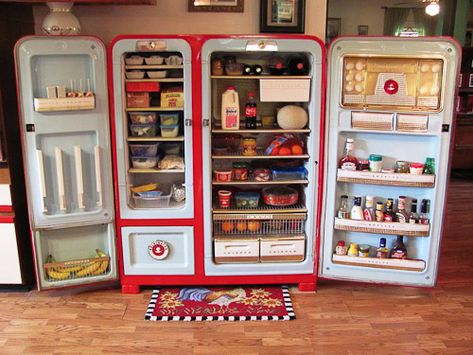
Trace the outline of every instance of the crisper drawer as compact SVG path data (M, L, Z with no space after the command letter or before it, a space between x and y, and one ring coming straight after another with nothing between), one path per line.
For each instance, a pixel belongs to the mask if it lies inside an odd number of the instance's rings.
M214 239L215 253L215 263L254 263L259 261L259 239L256 237L249 237L245 238L239 237L220 237Z
M0 270L3 270L0 274L0 284L21 284L22 280L19 256L16 235L14 223L4 223L0 222Z
M304 235L299 236L275 237L270 236L260 238L260 258L261 262L274 262L303 261L305 253L305 239Z
M124 268L125 275L190 275L194 274L194 240L193 227L125 227L121 229L122 235L122 241Z

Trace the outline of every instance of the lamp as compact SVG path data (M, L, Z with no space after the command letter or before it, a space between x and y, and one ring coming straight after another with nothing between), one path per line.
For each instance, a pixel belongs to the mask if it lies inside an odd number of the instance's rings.
M76 16L72 13L72 9L73 3L55 2L48 2L49 11L48 15L44 19L42 25L42 29L44 33L52 35L72 35L79 34L81 29L80 23Z
M428 3L430 4L426 6L425 11L429 16L433 16L438 15L440 11L440 7L437 0L435 0Z

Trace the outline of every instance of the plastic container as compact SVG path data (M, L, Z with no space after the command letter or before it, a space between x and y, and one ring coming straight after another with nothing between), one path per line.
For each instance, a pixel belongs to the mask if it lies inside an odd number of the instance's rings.
M131 124L130 127L131 136L138 137L152 137L156 136L157 132L157 129L155 124Z
M158 56L151 56L149 57L144 59L146 64L149 65L162 65L164 61L164 57Z
M178 136L179 126L179 125L175 124L177 125L160 125L161 132L161 136L167 138L174 138Z
M275 206L289 206L297 203L298 199L298 191L292 188L288 187L269 187L271 188L266 188L262 190L262 195L264 203L268 205Z
M178 124L179 118L179 113L161 113L160 115L159 113L160 123L162 125L174 125Z
M301 180L306 179L308 172L306 168L302 167L290 167L286 168L275 168L271 169L272 175L272 180L276 181L295 180Z
M369 170L372 172L381 172L381 171L383 167L383 159L382 155L372 154L369 157Z
M143 57L134 55L127 58L125 58L125 63L128 65L142 65L143 63Z
M423 174L424 164L415 162L411 163L410 162L409 170L410 168L410 174L418 175L422 175Z
M235 203L237 208L257 208L259 205L260 194L257 192L236 192L235 195Z
M214 175L215 181L220 182L230 182L232 178L232 170L214 170Z
M133 168L142 169L151 169L156 167L158 161L158 157L144 157L138 156L140 157L131 157L132 164Z
M145 73L142 71L137 70L135 71L129 71L125 73L127 79L143 79Z
M167 74L167 71L165 70L163 71L148 71L146 72L148 77L152 79L155 79L166 78Z
M183 61L183 58L179 56L175 55L172 55L164 59L166 65L182 65Z
M259 169L255 169L253 173L253 177L255 181L260 182L262 182L269 181L271 176L271 172L269 169L261 168Z
M160 143L151 143L149 144L129 144L131 155L135 157L156 157L159 144Z
M129 114L131 123L134 124L151 124L151 123L155 124L157 121L157 116L156 112L130 112Z
M134 203L136 208L165 208L169 207L170 200L171 194L152 197L145 197L134 194L133 197Z
M227 90L222 94L221 111L221 123L222 129L227 130L235 130L240 128L240 117L239 96L234 86L228 86Z
M177 143L167 143L162 146L163 152L164 150L165 155L179 155L181 151L181 144Z
M232 192L227 190L219 190L218 193L219 208L228 208L230 207L231 199Z

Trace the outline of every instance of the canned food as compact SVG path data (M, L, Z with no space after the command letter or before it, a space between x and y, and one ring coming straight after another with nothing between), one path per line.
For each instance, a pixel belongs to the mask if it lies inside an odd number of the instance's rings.
M242 150L243 148L242 154L246 156L253 156L257 155L257 146L256 139L254 138L244 138L242 141Z
M238 181L244 181L248 180L248 173L249 169L248 168L248 164L244 162L236 162L232 164L232 174L233 180Z

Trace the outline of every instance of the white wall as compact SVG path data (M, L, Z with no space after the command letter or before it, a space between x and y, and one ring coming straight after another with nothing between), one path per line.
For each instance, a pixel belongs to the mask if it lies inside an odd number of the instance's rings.
M76 4L73 10L81 22L83 34L95 35L108 42L117 35L122 34L252 34L259 33L259 0L245 0L244 13L233 13L187 12L188 0L158 0L156 5L127 6L123 5L110 6L106 5L96 6ZM321 38L325 37L325 26L326 0L306 0L306 29L305 33L315 35ZM34 6L34 12L36 27L36 33L41 33L41 23L48 11L47 6Z

